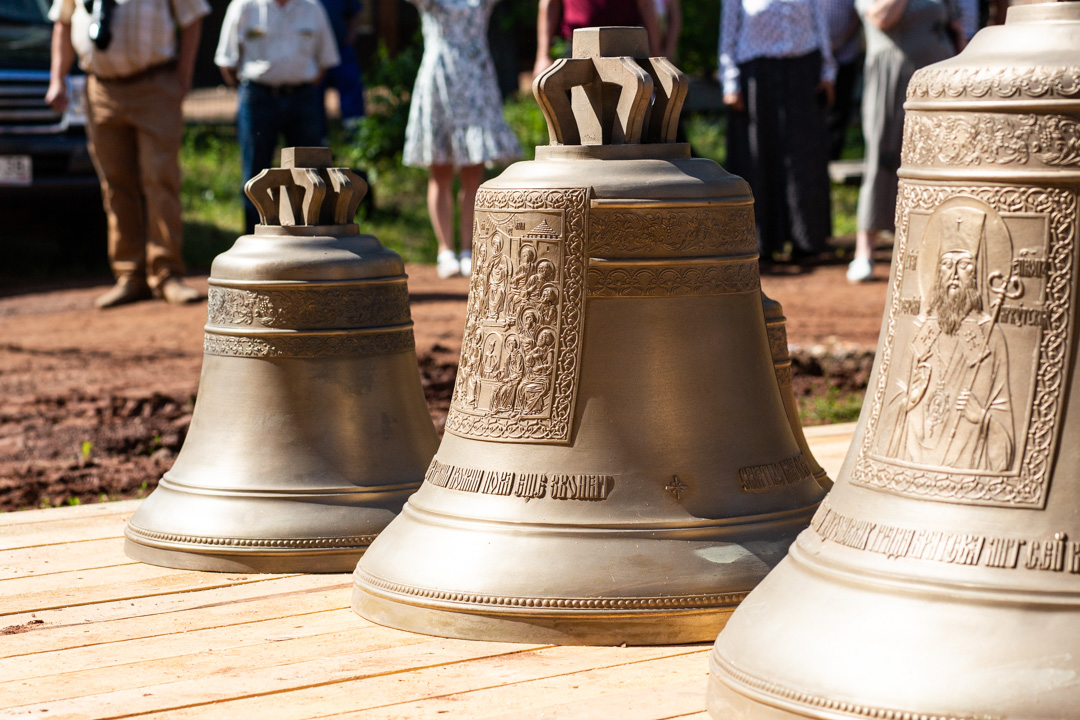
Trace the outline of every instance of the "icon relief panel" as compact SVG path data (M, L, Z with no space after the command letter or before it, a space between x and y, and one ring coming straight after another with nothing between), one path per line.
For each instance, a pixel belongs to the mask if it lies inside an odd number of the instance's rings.
M885 348L876 388L871 388L871 419L852 479L856 482L918 497L993 505L1041 506L1045 500L1048 463L1056 437L1060 384L1072 313L1071 291L1073 226L1076 216L1076 198L1066 191L1013 188L968 188L948 200L944 189L902 183L900 241Z

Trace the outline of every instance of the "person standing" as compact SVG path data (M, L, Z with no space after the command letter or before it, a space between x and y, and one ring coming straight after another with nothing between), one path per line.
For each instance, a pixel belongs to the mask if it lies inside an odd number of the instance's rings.
M328 69L323 80L324 98L326 89L329 85L338 91L340 114L343 128L348 132L354 132L365 112L364 91L362 76L354 46L361 7L359 0L320 0L326 12L333 31L341 62L337 65Z
M537 52L534 64L534 78L553 64L551 53L552 42L556 36L571 42L574 29L601 26L643 26L647 30L651 55L659 55L666 50L668 43L674 48L681 25L681 5L676 8L679 21L673 38L662 37L657 16L656 0L540 0L537 24Z
M825 118L825 108L832 104L836 72L822 0L723 0L719 62L725 103L729 107L728 169L746 179L754 194L759 256L765 264L790 243L792 260L801 264L819 255L832 231Z
M881 232L894 230L898 178L897 173L900 166L904 119L903 105L909 80L917 69L951 57L955 51L953 35L960 28L952 27L947 0L857 0L856 7L863 21L867 44L864 72L862 116L866 163L856 211L857 229L855 254L847 269L846 278L853 284L873 279L872 253Z
M429 174L427 204L438 244L437 273L444 278L459 275L469 276L472 271L472 235L475 197L482 179L484 163L509 162L522 154L517 139L502 115L502 102L487 41L487 31L491 10L499 0L410 0L420 9L424 51L411 99L402 161L407 166L428 168ZM453 179L456 170L460 177L460 255L454 252L454 210Z
M284 134L286 146L304 147L324 145L321 79L327 69L339 64L340 59L327 13L317 0L232 0L227 8L215 56L215 62L228 86L239 87L237 121L244 183L271 166L280 135ZM252 233L260 216L251 201L244 196L246 233Z
M108 254L116 284L94 302L100 309L156 296L176 305L202 299L199 292L183 283L180 149L183 133L182 100L190 89L202 20L211 10L206 0L101 0L104 20L92 23L92 0L53 0L49 15L53 25L50 80L45 100L57 111L68 105L65 78L76 56L87 74L88 146L100 182L108 230Z
M855 0L824 0L828 19L832 53L837 64L834 101L827 113L829 160L840 159L851 120L855 90L863 64L862 51L862 25L855 8Z

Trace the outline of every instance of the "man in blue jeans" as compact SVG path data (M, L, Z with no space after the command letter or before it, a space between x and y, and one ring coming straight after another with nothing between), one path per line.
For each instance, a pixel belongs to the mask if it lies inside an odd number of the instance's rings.
M280 135L284 134L286 146L317 146L323 144L322 91L319 84L326 69L339 64L340 58L327 14L318 0L232 0L226 12L215 57L226 83L234 87L239 84L237 122L245 182L271 166ZM251 234L259 218L253 203L244 197L246 232Z

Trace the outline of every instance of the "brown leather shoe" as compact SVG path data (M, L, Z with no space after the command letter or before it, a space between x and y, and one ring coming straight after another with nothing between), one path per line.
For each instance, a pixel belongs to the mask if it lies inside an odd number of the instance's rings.
M118 279L115 285L108 291L95 299L94 304L99 310L150 298L151 292L144 279L131 276L126 276Z
M169 277L156 289L155 294L171 304L185 304L195 302L203 299L202 294L195 289L183 283L179 278L173 277Z

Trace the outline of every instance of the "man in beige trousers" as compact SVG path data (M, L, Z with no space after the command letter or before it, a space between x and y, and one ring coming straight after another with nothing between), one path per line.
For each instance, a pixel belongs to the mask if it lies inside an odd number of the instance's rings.
M65 78L76 56L88 76L87 87L89 148L99 177L108 224L108 251L116 285L94 302L99 309L156 296L175 304L199 301L200 293L183 283L179 153L183 132L181 101L190 88L203 17L211 11L206 0L54 0L49 16L53 23L51 77L46 99L58 111L68 104ZM95 12L94 3L106 4Z

